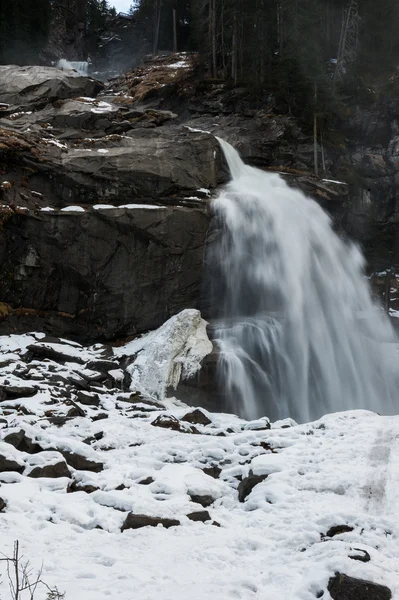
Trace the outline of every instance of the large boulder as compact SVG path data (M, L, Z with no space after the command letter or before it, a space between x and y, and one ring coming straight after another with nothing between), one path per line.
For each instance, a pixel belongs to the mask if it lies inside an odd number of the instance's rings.
M65 71L51 67L37 66L27 66L21 67L14 65L0 66L0 103L20 106L24 106L34 103L45 103L58 98L72 98L76 96L92 96L98 93L103 87L101 83L93 79L81 76L76 72L72 70Z
M328 586L328 590L332 599L335 600L390 600L392 596L391 590L385 586L377 584L364 580L350 577L344 574L336 573L335 576L330 578Z
M54 334L90 339L122 337L158 327L174 314L188 307L196 307L200 304L203 251L208 223L208 216L204 210L180 207L140 207L134 208L77 212L40 212L40 218L32 214L15 214L4 223L0 236L0 277L2 281L2 294L0 299L8 308L3 311L0 321L0 331L7 333L11 330L49 330Z
M220 149L215 139L209 135L191 133L183 129L168 130L162 127L151 130L135 129L124 135L103 135L95 139L86 139L79 128L80 139L69 142L31 132L20 132L0 126L0 158L2 162L2 176L0 180L0 198L3 192L3 202L32 208L36 205L53 206L106 203L126 204L130 202L161 200L174 205L179 198L184 204L199 204L204 195L199 191L217 187L220 158ZM10 189L7 196L1 187L4 182L8 182Z

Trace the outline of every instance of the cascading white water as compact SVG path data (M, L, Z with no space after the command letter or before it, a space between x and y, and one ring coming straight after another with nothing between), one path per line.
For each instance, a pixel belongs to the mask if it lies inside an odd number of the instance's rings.
M57 64L57 68L62 69L73 70L77 71L80 75L84 76L88 76L89 68L89 62L85 61L69 61L65 59L60 59Z
M396 389L394 332L386 315L373 302L363 272L364 260L357 246L344 243L332 230L330 218L315 201L305 197L300 191L290 188L281 177L245 165L234 148L219 139L233 178L214 203L214 209L221 226L221 232L213 247L211 260L219 265L219 303L221 318L216 325L215 340L220 345L219 375L231 409L247 418L256 418L265 414L274 419L291 417L303 423L328 413L356 408L364 408L387 414L395 412Z

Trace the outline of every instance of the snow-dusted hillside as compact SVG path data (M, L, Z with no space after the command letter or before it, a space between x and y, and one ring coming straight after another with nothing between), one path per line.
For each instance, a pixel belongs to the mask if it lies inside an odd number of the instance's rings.
M156 334L115 350L99 345L89 348L39 335L1 337L0 368L0 496L6 504L0 515L0 551L11 556L14 540L19 540L22 552L38 570L43 562L43 580L66 592L66 600L233 600L313 600L317 598L351 598L330 583L331 597L327 587L336 572L387 586L395 599L399 599L399 417L383 417L364 411L335 414L302 426L290 421L269 424L267 418L248 423L231 415L199 412L154 392L148 368L152 363L154 378L164 388L186 369L188 373L208 350L202 323L196 311L186 311L184 328L175 320ZM389 598L389 591L364 585L355 598L373 600ZM167 348L165 332L177 331L179 342ZM0 596L8 599L4 564ZM136 367L126 366L126 354L135 356ZM39 588L36 598L45 599L47 589ZM127 372L135 390L126 391ZM147 394L137 393L142 384Z

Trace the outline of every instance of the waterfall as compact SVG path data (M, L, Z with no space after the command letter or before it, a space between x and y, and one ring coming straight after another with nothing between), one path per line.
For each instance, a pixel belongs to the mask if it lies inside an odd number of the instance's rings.
M245 165L234 148L222 140L218 140L223 150L233 178L212 205L220 227L219 235L212 245L208 262L217 265L218 275L214 276L220 317L215 323L214 339L220 350L218 369L223 391L230 410L251 419L266 415L273 419L290 417L302 422L319 418L323 414L357 408L368 409L386 414L395 412L397 378L395 373L397 358L394 333L388 317L373 301L363 272L364 260L358 246L344 242L332 230L330 218L317 203L289 186L279 175L268 173Z
M79 75L84 76L88 76L89 66L89 62L85 61L69 61L65 59L58 60L57 67L59 69L74 70L78 72Z

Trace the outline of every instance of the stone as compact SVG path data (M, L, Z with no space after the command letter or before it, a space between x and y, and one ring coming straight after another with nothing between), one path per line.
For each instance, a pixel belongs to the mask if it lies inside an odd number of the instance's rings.
M94 393L86 392L81 390L76 392L76 400L82 404L89 406L97 406L97 408L100 404L100 400L98 394Z
M82 364L84 363L84 359L75 353L68 353L68 346L65 347L65 352L57 350L51 346L42 343L38 343L27 346L27 350L32 353L36 357L42 359L46 359L54 361L63 364L66 362L74 362Z
M365 550L363 549L353 548L353 550L354 554L350 554L349 556L352 560L356 560L360 562L364 562L365 563L370 562L371 558L369 553Z
M21 385L9 385L5 384L5 385L0 386L0 391L4 392L4 399L8 399L6 400L35 396L38 390L37 386L30 386L25 384Z
M185 421L195 425L203 425L205 426L210 424L213 422L199 409L194 410L194 411L187 413L182 417L182 421Z
M354 528L350 526L346 525L338 525L330 528L327 532L325 537L329 537L331 538L337 535L350 532L354 530Z
M19 67L15 65L0 66L0 103L24 106L34 103L48 103L55 99L66 98L72 98L80 95L91 97L96 94L103 88L103 84L93 79L81 76L71 70L65 71L51 67L37 66L27 66Z
M152 477L148 477L144 479L139 481L138 483L141 485L151 485L155 481Z
M336 573L335 576L330 578L328 585L328 590L332 599L335 600L391 600L392 596L392 592L388 587L370 582L371 581L353 578L341 573Z
M142 515L137 515L133 513L129 513L123 525L122 526L121 531L125 531L127 529L137 529L148 526L155 527L161 525L166 528L168 528L181 525L179 520L166 518L153 517Z
M170 429L176 431L183 432L181 433L199 434L199 432L194 426L186 425L172 415L159 415L151 424L151 425L162 428Z
M7 504L1 497L0 500L0 512L3 512L5 509L7 505Z
M187 514L188 519L195 522L203 522L210 521L211 517L208 511L194 511L194 512Z
M84 456L71 452L63 450L59 450L64 457L67 463L72 467L77 470L82 470L94 472L98 473L104 469L104 464L101 462L97 462L89 459Z
M44 449L30 438L26 434L23 429L7 434L3 439L4 442L8 443L16 448L20 451L25 452L31 454L36 454L43 451Z
M25 468L23 463L6 457L6 456L0 454L0 472L13 472L22 473L24 469Z
M93 493L98 490L101 489L97 487L92 485L85 485L79 484L75 481L74 481L68 486L67 491L67 493L83 492L89 494Z
M220 467L216 466L210 466L212 467L207 467L202 469L205 474L210 476L214 478L214 479L218 479L219 478L222 471L222 470Z
M104 413L99 413L91 417L92 421L95 422L101 420L107 419L108 418L108 414Z
M120 367L119 363L110 360L101 360L96 360L87 362L86 368L95 371L99 371L108 374L109 371L119 369Z
M53 464L43 465L37 466L32 469L27 475L32 478L60 478L62 477L71 478L71 474L64 459L59 461Z
M255 475L251 473L249 475L241 480L238 487L238 496L239 502L244 502L245 500L252 491L255 486L264 481L267 477L267 475Z
M192 502L197 503L201 505L205 508L210 507L208 506L212 505L215 500L211 495L190 495L190 498Z

